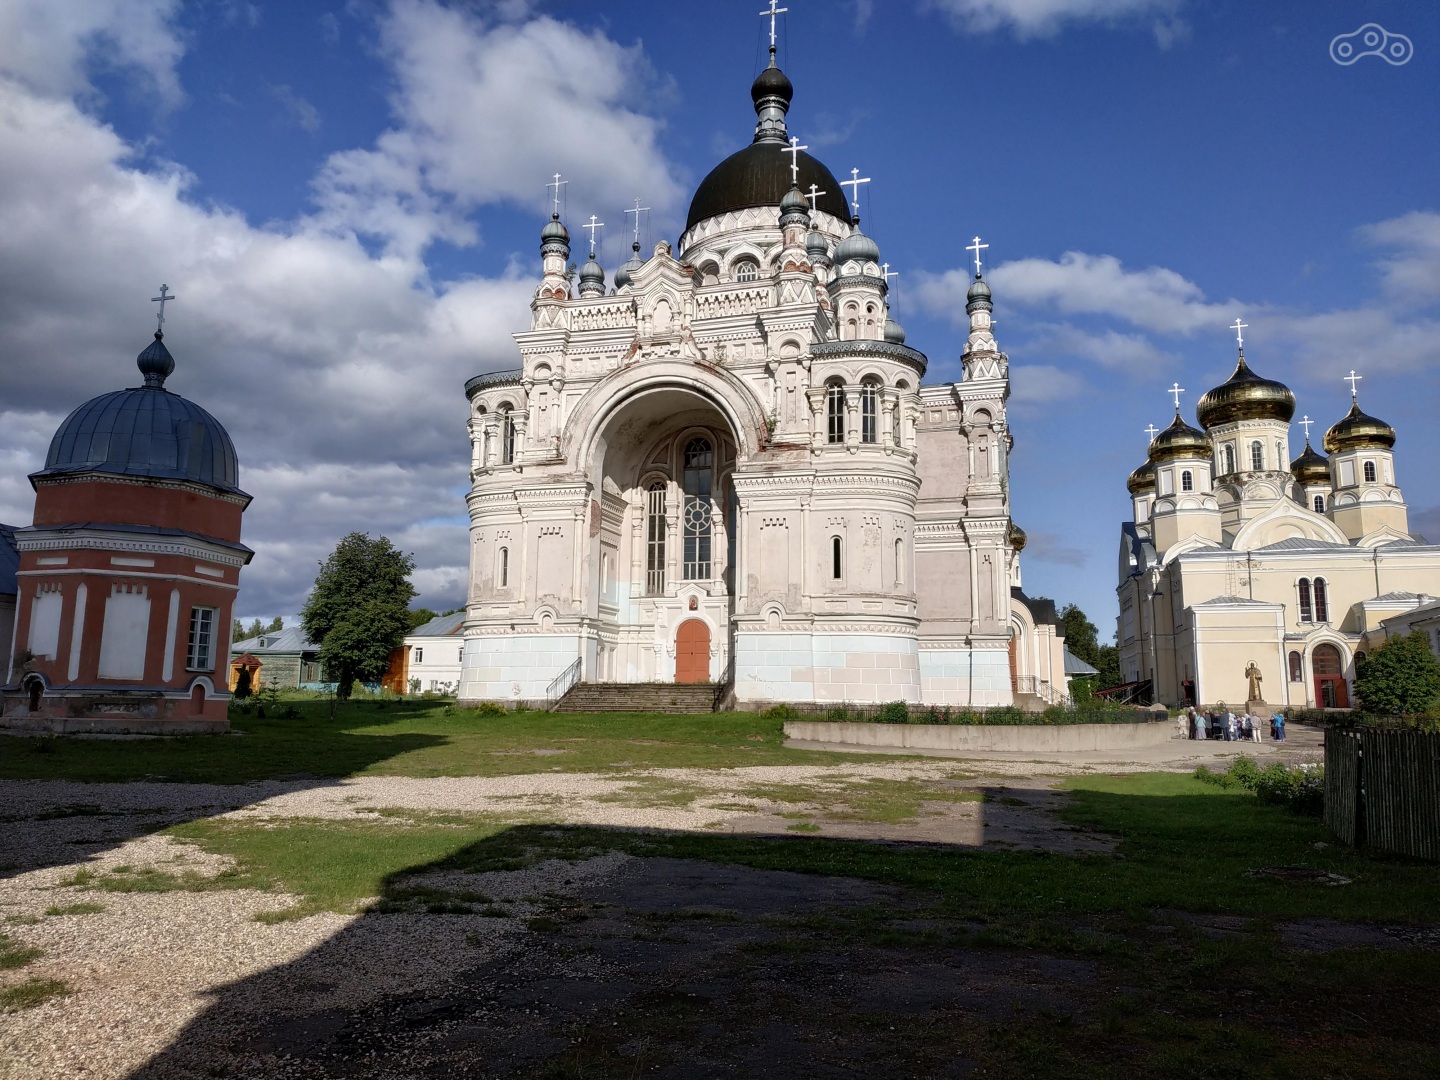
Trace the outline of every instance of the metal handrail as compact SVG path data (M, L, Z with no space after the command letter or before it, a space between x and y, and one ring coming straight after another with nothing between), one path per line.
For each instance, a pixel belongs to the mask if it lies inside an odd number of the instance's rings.
M547 702L547 711L553 711L565 694L579 682L583 666L583 658L578 658L552 680L547 688L546 696Z
M712 711L718 711L725 697L733 687L734 681L734 654L732 650L720 677L716 682L714 696L712 703Z

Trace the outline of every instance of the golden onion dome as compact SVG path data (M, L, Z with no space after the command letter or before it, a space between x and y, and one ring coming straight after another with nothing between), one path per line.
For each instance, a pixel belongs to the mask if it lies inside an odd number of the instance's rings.
M1329 464L1327 458L1313 450L1307 438L1304 450L1301 455L1292 461L1290 469L1297 482L1304 486L1319 484L1329 484L1331 479Z
M1127 489L1133 496L1148 491L1154 492L1156 485L1155 466L1148 458L1143 464L1131 472L1127 480Z
M1149 462L1157 464L1182 458L1209 459L1213 452L1212 444L1204 432L1189 425L1184 421L1177 410L1175 418L1171 425L1159 433L1149 445Z
M1324 438L1324 448L1329 453L1366 448L1392 448L1396 440L1395 430L1390 425L1361 411L1356 400L1346 417L1330 428Z
M1218 425L1241 420L1269 419L1288 423L1294 414L1295 398L1293 392L1282 383L1260 377L1248 367L1242 349L1233 375L1225 382L1206 393L1197 404L1197 419L1207 431Z
M1008 541L1011 547L1017 552L1022 551L1026 545L1027 541L1027 535L1018 525L1011 521L1008 532Z

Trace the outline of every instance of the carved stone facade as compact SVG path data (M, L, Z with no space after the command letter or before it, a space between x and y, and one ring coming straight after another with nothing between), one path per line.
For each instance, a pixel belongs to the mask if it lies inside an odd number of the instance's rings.
M521 367L478 377L469 382L471 567L461 699L538 701L575 663L586 682L722 681L732 677L738 702L927 702L980 706L1013 702L1012 593L1018 555L1009 538L1007 361L991 337L989 294L973 303L962 382L922 386L928 362L890 318L879 250L836 200L804 199L801 188L840 189L826 167L800 152L794 176L783 133L790 84L773 67L756 83L757 141L715 169L698 190L677 254L666 241L620 267L609 291L592 256L572 288L568 233L556 216L542 232L542 268L529 330L516 335Z

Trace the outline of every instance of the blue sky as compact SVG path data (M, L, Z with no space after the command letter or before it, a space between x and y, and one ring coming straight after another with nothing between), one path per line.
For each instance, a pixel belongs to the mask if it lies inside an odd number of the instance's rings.
M235 437L252 504L245 535L257 552L239 602L244 615L293 614L334 539L353 528L385 533L416 554L424 602L457 605L464 594L465 376L516 363L508 334L526 325L549 174L565 173L571 232L593 212L609 224L600 256L610 272L628 254L623 212L637 195L653 208L647 238L677 237L692 190L712 165L750 139L749 83L765 59L763 3L563 2L15 0L0 9L0 488L0 521L29 521L31 472L64 414L87 396L134 382L132 361L154 325L147 300L164 280L178 296L165 329L180 366L170 385L215 412ZM937 379L957 376L968 238L987 240L999 340L1012 359L1013 513L1032 538L1024 560L1027 591L1079 602L1107 635L1113 625L1117 527L1130 510L1123 479L1145 456L1144 426L1169 422L1168 386L1179 381L1185 413L1234 366L1233 320L1243 317L1251 365L1288 383L1321 432L1348 408L1345 372L1360 370L1362 405L1399 428L1398 469L1414 527L1440 539L1440 438L1435 425L1440 293L1440 6L1426 0L786 0L779 59L797 87L789 126L836 174L862 169L864 224L896 270L897 313ZM1370 21L1413 41L1413 59L1398 67L1373 56L1336 65L1329 44Z

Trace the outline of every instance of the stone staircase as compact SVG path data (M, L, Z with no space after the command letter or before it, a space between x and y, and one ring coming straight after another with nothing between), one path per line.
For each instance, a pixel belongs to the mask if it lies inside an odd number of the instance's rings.
M571 688L554 707L554 712L648 712L682 714L700 714L713 712L716 686L709 683L687 684L665 683L582 683Z

